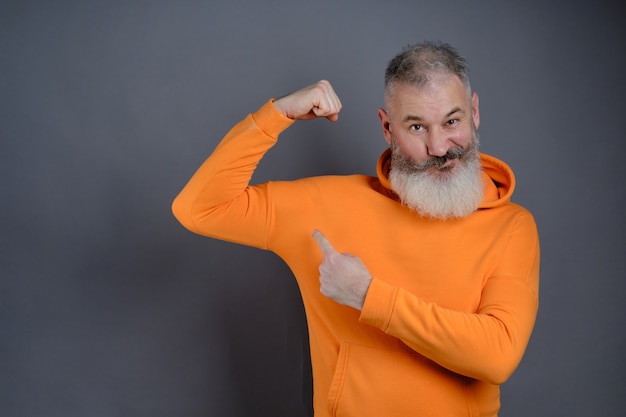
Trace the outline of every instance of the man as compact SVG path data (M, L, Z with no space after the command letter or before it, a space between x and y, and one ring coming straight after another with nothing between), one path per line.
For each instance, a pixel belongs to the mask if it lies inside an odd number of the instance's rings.
M251 187L248 183L263 154L276 143L279 134L295 121L323 117L336 121L342 105L329 82L322 81L270 102L235 126L191 179L173 203L173 212L183 225L200 234L274 251L289 265L299 284L307 316L314 383L315 416L497 416L500 405L498 388L518 366L532 332L538 304L539 246L535 222L527 210L509 201L516 183L511 169L501 161L478 152L479 103L477 94L471 91L465 60L447 44L422 43L408 48L391 61L385 73L385 109L378 110L384 137L391 147L379 158L377 178L361 175L307 178L289 182L272 182Z

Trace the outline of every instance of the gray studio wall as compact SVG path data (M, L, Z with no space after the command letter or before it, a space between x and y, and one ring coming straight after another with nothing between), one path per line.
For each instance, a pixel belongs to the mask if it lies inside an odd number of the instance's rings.
M381 105L382 75L387 60L406 44L423 39L446 40L457 46L471 60L473 85L481 97L481 137L484 151L505 159L517 172L518 188L514 199L535 212L542 239L541 307L536 330L519 370L503 388L502 416L621 416L626 406L624 348L626 244L622 211L625 206L624 20L617 2L543 1L264 1L0 1L0 182L0 416L310 416L311 387L305 319L296 286L284 264L271 254L191 235L169 213L172 199L228 128L269 99L323 78L332 81L345 107L337 124L321 121L295 124L261 164L255 181L331 173L374 172L374 164L384 145L375 111Z

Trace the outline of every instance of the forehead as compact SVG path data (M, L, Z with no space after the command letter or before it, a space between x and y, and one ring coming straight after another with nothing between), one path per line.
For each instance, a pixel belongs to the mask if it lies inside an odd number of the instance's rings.
M454 108L466 109L469 105L469 95L461 80L456 75L446 74L438 74L430 79L430 80L425 86L416 86L408 84L402 84L394 86L389 93L386 99L386 103L389 112L397 116L402 117L409 113L422 117L444 115Z

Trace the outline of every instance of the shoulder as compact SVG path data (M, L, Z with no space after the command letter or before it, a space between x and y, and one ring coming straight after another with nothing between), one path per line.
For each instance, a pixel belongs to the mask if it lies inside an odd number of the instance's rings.
M322 198L345 199L355 200L361 198L363 194L369 194L373 192L378 192L379 184L378 179L374 177L360 174L355 174L351 175L331 175L308 177L290 181L273 181L267 184L274 196L282 195L288 198L302 197L307 196L310 198Z

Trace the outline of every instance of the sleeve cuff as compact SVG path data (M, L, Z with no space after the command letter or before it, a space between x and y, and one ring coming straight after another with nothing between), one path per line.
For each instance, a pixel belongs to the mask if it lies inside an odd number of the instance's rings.
M384 331L388 330L395 304L398 289L379 279L373 278L370 284L360 316L360 322L377 327Z
M273 104L274 99L272 99L267 102L258 110L252 114L253 121L262 132L271 137L277 139L280 133L281 133L294 123L295 120L289 118L282 114Z

